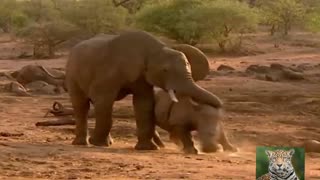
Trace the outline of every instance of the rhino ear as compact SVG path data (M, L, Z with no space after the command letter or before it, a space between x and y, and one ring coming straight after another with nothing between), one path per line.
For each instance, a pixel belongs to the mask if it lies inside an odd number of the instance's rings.
M199 49L193 46L186 44L176 44L178 45L174 45L170 48L172 48L181 52L184 53L188 60L191 66L192 76L195 82L196 81L203 80L209 73L210 68L209 65L208 59L204 53Z

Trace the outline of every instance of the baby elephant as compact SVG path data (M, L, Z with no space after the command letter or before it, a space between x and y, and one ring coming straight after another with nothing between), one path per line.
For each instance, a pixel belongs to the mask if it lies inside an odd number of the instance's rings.
M178 96L179 102L173 102L170 98L169 94L161 90L157 90L159 91L155 91L156 101L155 109L156 123L159 127L169 132L170 134L170 139L178 145L183 145L183 151L186 153L197 154L198 152L194 145L192 138L191 131L197 131L199 136L200 143L203 152L216 152L219 148L219 144L221 144L224 150L236 152L237 148L232 145L227 138L222 126L221 118L222 114L221 109L217 109L211 106L204 104L199 104L193 101L190 97L184 96Z

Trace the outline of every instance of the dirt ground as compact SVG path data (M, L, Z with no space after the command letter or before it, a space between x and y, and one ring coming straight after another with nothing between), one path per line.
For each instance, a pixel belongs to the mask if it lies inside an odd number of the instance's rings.
M64 104L70 104L67 94L52 96L40 95L36 97L17 97L8 93L0 92L0 179L10 179L14 180L35 179L220 179L224 180L233 179L246 179L251 180L255 178L255 146L294 146L306 139L313 139L320 140L320 66L306 72L307 79L299 81L285 81L275 82L256 79L251 76L241 76L235 73L229 73L217 76L211 75L204 81L198 83L202 86L220 96L225 103L226 115L224 122L230 141L238 147L240 151L236 153L222 152L209 154L189 155L184 154L172 143L168 139L168 134L160 129L160 134L165 143L167 148L156 151L137 152L133 148L136 142L134 115L131 104L131 96L115 104L114 111L114 125L111 133L115 141L113 145L107 148L89 147L76 147L71 145L73 134L74 126L44 127L36 127L34 123L54 118L42 118L48 109L56 99ZM221 64L229 65L240 71L252 64L268 65L275 62L290 66L305 63L312 65L320 64L320 48L293 44L283 44L276 50L272 43L260 41L255 42L265 53L257 55L238 57L219 57L210 59L211 69L215 70ZM0 71L16 70L25 65L37 63L50 67L65 67L66 57L48 60L19 60L3 57L0 61ZM306 153L306 174L305 179L320 179L320 154L314 153ZM16 52L21 45L17 42L7 42L3 40L0 45L0 53ZM94 121L90 121L90 131L94 125ZM6 80L0 80L0 84L5 84ZM7 136L9 132L13 136Z

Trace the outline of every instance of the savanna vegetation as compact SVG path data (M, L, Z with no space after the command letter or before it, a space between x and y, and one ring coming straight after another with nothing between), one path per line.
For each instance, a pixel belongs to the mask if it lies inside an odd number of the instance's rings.
M270 0L266 1L262 0L1 0L0 13L0 29L2 32L9 33L14 37L19 37L33 44L33 56L37 58L50 57L54 57L58 46L62 43L74 38L87 38L101 33L116 34L127 29L137 28L146 30L177 41L179 43L184 43L194 45L201 43L215 43L220 51L226 52L241 48L242 38L245 33L250 33L259 31L259 27L267 27L271 36L280 36L284 37L289 35L291 31L297 29L305 31L316 32L320 30L320 3L316 0Z

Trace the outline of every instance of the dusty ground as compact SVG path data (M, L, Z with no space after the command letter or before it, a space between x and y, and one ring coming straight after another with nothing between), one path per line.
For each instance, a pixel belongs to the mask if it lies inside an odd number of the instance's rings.
M136 142L134 117L131 105L131 97L116 103L114 113L114 125L112 132L115 142L110 148L84 147L75 147L71 145L74 126L46 127L36 127L35 122L47 120L42 117L56 99L66 104L70 104L66 94L58 96L16 97L6 93L0 93L0 179L10 179L14 180L25 179L224 179L255 179L255 146L260 145L272 145L283 146L294 145L305 139L313 139L320 140L320 68L310 71L311 75L305 80L297 82L290 81L278 82L272 82L260 80L250 77L242 77L235 74L210 77L205 81L199 83L219 96L225 101L226 112L225 127L231 142L240 148L240 152L234 153L225 152L221 153L193 155L185 155L178 150L175 145L168 141L168 136L165 132L160 131L167 147L158 151L146 152L137 152L133 148ZM243 70L251 64L269 64L275 62L288 65L305 63L320 64L320 54L319 47L309 47L286 44L279 49L273 50L273 44L260 41L261 48L269 51L261 55L241 57L222 57L211 59L211 67L214 71L220 64L230 65L239 70ZM12 60L1 57L0 64L0 71L15 70L27 64L37 63L52 67L63 67L65 63L65 58L49 60ZM320 179L320 154L308 153L306 157L306 179ZM8 52L12 48L19 46L18 42L2 42L0 46L1 52ZM5 137L5 133L10 133L17 136ZM90 129L94 126L91 120Z

